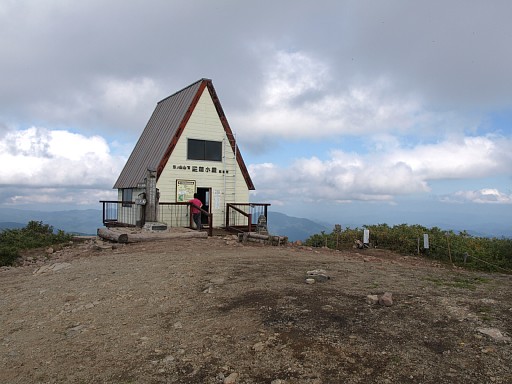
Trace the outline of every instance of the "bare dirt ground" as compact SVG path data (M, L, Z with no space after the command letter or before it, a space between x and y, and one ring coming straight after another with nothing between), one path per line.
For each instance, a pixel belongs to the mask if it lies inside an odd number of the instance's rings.
M0 383L6 383L327 383L512 383L512 321L512 276L465 271L420 258L402 256L379 250L335 251L294 246L243 245L222 236L205 239L175 239L150 243L97 246L90 243L75 244L44 258L45 250L30 254L26 266L0 269ZM330 277L328 281L306 284L306 271L323 268ZM368 304L367 295L379 295L392 292L393 306Z

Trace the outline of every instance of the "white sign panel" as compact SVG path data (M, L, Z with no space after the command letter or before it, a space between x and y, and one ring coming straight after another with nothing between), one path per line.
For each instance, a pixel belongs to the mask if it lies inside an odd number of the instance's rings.
M221 193L221 191L219 190L214 190L213 193L213 197L214 209L220 209Z
M365 229L363 235L363 243L365 244L369 244L369 230L367 229Z

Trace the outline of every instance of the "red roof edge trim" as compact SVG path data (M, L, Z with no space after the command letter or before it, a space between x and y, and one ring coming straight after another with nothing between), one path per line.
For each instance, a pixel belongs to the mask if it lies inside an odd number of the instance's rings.
M174 149L180 138L182 133L192 114L194 110L197 105L202 94L207 85L207 82L212 80L202 79L202 82L198 89L181 122L178 128L167 149L159 163L157 169L157 182Z
M235 138L227 120L219 99L214 88L211 80L205 80L209 92L217 111L219 117L226 133L229 142L231 146L234 153L236 153L237 162L241 170L246 183L249 190L255 190L255 187L250 177L249 173L236 143Z

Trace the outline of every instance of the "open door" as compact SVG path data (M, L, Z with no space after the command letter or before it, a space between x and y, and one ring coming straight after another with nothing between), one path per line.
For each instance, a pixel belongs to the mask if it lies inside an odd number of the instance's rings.
M211 195L211 188L197 187L197 192L199 200L203 203L202 209L208 212L209 213L211 213L210 201ZM202 226L203 225L207 225L208 223L208 217L204 214L202 214L201 219Z

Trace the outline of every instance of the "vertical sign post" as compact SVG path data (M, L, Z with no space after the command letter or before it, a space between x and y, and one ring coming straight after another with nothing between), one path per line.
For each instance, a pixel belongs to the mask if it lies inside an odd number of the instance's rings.
M147 170L146 185L146 197L145 214L145 218L146 222L157 222L157 213L156 215L157 203L156 178L156 171L148 168Z
M363 233L363 243L366 247L367 246L369 245L369 230L367 229L365 229Z
M428 234L423 234L423 245L424 249L428 250L429 248L429 239Z

